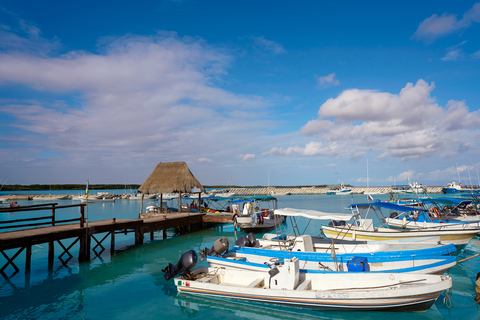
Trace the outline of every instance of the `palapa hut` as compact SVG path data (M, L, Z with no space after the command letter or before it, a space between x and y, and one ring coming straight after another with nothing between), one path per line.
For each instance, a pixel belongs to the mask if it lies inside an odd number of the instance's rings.
M176 162L162 163L160 162L149 176L137 190L142 193L142 197L141 212L143 212L143 195L148 194L179 193L179 212L181 212L181 193L204 192L204 188L203 187L191 172L185 162ZM162 202L162 195L161 197L161 204Z

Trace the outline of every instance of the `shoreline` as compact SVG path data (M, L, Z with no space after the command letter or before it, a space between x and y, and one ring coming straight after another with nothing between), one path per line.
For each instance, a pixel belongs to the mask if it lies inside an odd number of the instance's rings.
M244 196L267 195L277 196L298 195L326 195L328 188L324 187L278 187L265 187L261 188L241 188L219 189L208 192L214 194L219 193L230 192L235 194L235 196ZM53 195L49 194L16 194L13 190L12 194L5 194L0 196L0 200L7 198L10 200L34 200L42 201L51 200L53 201L61 199L53 199L59 197L65 197L65 200L70 200L74 197L78 197L78 195L66 194L57 194ZM352 194L363 194L367 193L382 194L390 194L391 187L351 187ZM394 193L394 195L400 195L404 196L409 195L418 195L443 193L443 187L426 187L426 193L417 194L415 193ZM110 199L114 198L120 200L128 199L129 194L120 193L116 194L104 194L105 199ZM92 193L91 196L96 195Z

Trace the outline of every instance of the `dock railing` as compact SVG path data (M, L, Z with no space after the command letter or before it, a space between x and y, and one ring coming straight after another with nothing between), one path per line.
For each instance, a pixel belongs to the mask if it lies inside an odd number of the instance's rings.
M79 222L80 228L83 228L85 224L85 208L86 204L81 204L58 206L58 203L47 203L38 205L24 206L5 208L0 208L0 212L5 213L9 213L29 211L51 210L51 215L39 217L20 219L4 221L0 221L0 232L6 229L16 229L45 226L54 226L58 224L70 223L75 222ZM56 213L57 209L71 208L72 207L80 207L80 218L57 220Z

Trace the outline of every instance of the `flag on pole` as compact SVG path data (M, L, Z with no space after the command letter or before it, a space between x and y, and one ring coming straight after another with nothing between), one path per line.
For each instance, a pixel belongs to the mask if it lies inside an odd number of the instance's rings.
M86 190L86 197L88 197L89 182L89 180L87 177Z
M367 196L369 201L373 201L374 200L372 196L369 194Z

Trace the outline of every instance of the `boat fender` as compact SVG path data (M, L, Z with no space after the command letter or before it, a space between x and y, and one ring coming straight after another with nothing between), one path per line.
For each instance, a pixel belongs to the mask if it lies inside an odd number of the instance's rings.
M437 217L439 216L439 212L437 208L435 207L429 210L431 211L429 213L431 217Z
M197 255L194 250L190 250L184 253L183 253L180 259L176 265L170 264L165 268L161 270L164 272L164 277L167 281L176 276L177 274L182 273L188 278L190 278L190 270L196 266L197 260Z

